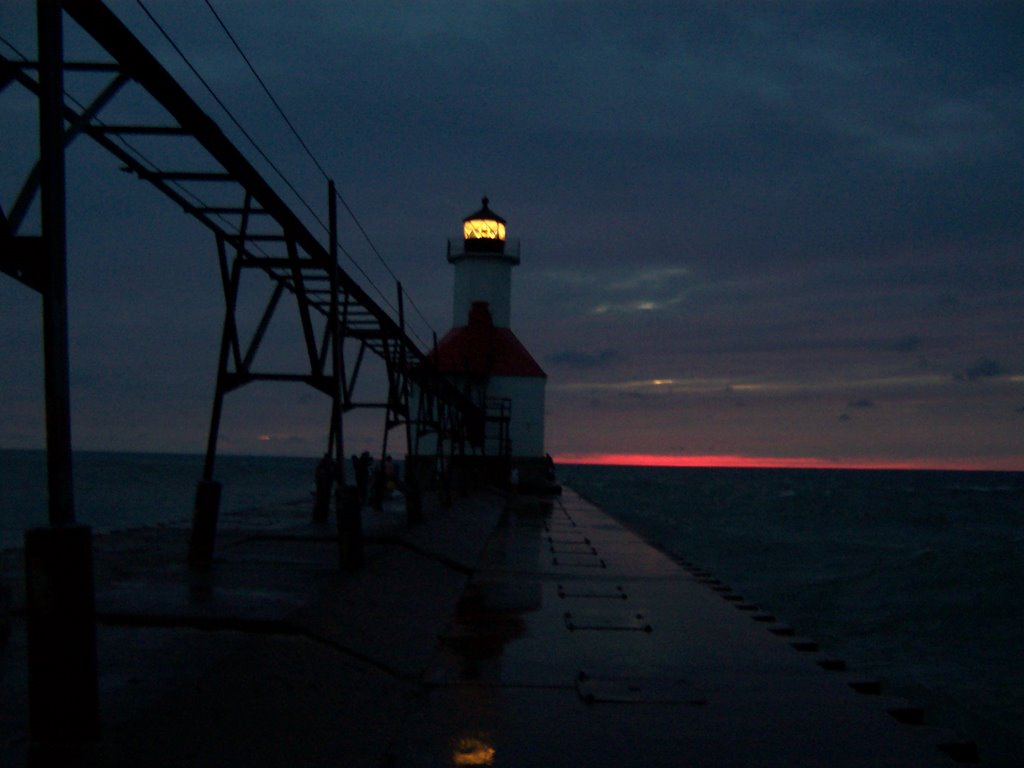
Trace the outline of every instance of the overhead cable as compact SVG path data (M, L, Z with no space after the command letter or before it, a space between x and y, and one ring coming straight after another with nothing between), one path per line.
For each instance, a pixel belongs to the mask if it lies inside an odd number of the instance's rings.
M135 1L186 65L192 72L238 129L298 199L325 231L329 228L320 217L283 173L262 149L213 89L163 27L146 7L141 0Z
M135 157L137 162L151 172L159 175L161 168L122 135L117 135L109 139L123 146L124 150ZM174 180L169 180L165 182L176 189L183 195L190 198L197 206L202 207L206 206L206 202L193 191ZM27 56L12 43L0 34L0 42L8 48L24 63L31 63ZM87 106L65 88L63 92L64 97L82 113L87 111ZM93 115L91 121L102 128L105 124L98 115ZM225 224L230 224L229 220L217 213L215 217ZM257 250L264 254L263 249L257 244L252 244Z
M205 4L233 45L279 114L285 122L306 153L316 166L325 180L329 180L328 173L314 155L270 90L254 66L209 0L204 0Z
M320 172L325 181L329 181L331 177L314 154L254 66L252 62L213 6L210 0L203 1L249 69L278 113L310 159ZM336 187L335 194L377 258L394 281L400 282L398 277L389 265L352 209ZM431 324L409 296L409 302L429 329ZM355 259L345 252L357 267ZM364 277L367 274L360 269Z
M246 138L320 225L323 230L329 234L329 228L320 216L263 150L217 94L163 27L146 7L141 0L136 0L138 5L157 28L166 40L210 94L225 113ZM340 248L366 280L376 291L382 300L393 312L398 311L382 291L356 261L352 255L339 244Z

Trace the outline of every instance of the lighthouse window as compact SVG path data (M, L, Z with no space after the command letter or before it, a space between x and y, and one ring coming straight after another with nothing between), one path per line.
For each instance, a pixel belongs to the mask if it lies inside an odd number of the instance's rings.
M464 237L466 240L473 239L492 239L505 240L506 234L506 228L504 223L489 219L471 219L464 222Z

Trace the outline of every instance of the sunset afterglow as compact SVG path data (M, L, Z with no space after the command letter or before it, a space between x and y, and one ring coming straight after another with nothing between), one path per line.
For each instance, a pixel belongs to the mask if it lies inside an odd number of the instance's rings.
M973 458L944 458L892 459L881 458L831 459L808 457L777 457L730 455L669 455L594 453L590 454L563 454L555 457L556 462L562 464L605 465L663 467L748 468L864 469L893 470L956 470L979 471L1024 471L1024 456L1000 457L991 459Z
M440 3L427 15L391 3L326 3L283 20L264 3L223 3L230 23L249 28L259 83L224 36L206 34L190 3L161 3L160 25L200 62L236 61L217 77L241 108L232 127L209 115L231 137L251 135L238 149L274 190L313 229L298 250L329 245L327 177L347 201L334 228L343 271L377 307L370 321L407 333L416 361L468 317L454 302L456 262L481 255L479 274L459 284L459 299L488 301L495 324L512 332L545 374L543 452L583 462L657 466L839 467L1024 470L1024 268L1024 172L1019 105L1024 86L1021 2L884 4L791 2L662 3L587 3L584 26L567 36L563 3L476 3L468 25L465 8ZM139 194L140 176L85 135L65 154L74 450L202 453L207 445L222 338L231 338L231 395L218 412L218 449L244 455L322 457L332 421L330 334L302 291L274 295L247 262L227 307L218 249L207 226L166 194ZM1 274L0 449L39 450L46 445L40 296L12 275ZM366 344L361 320L345 325L345 452L387 452L404 456L417 431L396 428L387 393L394 371L390 342ZM31 94L15 82L3 90L6 161L0 177L0 217L18 237L39 235L38 201L26 207L39 130ZM176 169L188 152L160 131L174 123L145 88L129 88L96 105L98 120L145 114L159 130L145 140L149 163ZM30 60L37 45L35 2L4 3L3 55ZM291 97L284 110L318 114L315 126L344 126L344 152L330 130L296 139L284 120L266 120L267 91ZM184 60L168 54L159 61L202 109L210 98ZM289 252L263 209L253 207L261 227L247 229L274 260ZM119 2L115 15L144 39L155 30L136 3ZM64 82L67 98L89 105L97 98L95 77L76 76ZM92 45L77 33L68 38L68 61L92 61ZM514 265L509 292L496 312L493 277ZM199 209L244 200L222 182ZM466 41L501 40L465 57ZM416 424L416 397L398 411ZM218 213L218 226L234 226L238 213ZM433 412L421 419L420 433L432 432ZM294 281L283 266L271 282Z

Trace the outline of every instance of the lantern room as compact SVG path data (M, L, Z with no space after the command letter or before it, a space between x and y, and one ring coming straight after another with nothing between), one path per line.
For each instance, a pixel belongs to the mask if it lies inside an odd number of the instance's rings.
M511 268L519 264L519 241L506 239L506 221L489 208L487 196L482 198L482 208L463 219L463 237L448 240L448 262L454 265L453 325L460 326L466 324L472 305L476 302L486 302L496 326L506 328L510 325Z
M482 208L466 217L463 223L463 232L466 252L480 252L499 253L503 252L506 238L506 223L504 219L489 209L487 196L482 198Z

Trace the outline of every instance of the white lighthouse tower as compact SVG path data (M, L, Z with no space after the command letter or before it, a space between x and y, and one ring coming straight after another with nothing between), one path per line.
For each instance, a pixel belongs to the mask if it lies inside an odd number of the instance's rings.
M453 327L439 343L432 356L441 371L453 377L488 413L488 424L485 445L488 455L507 456L525 482L542 480L546 464L544 445L544 409L546 374L511 330L511 269L520 263L519 242L507 240L506 221L491 210L485 196L482 208L463 219L463 237L449 241L447 261L454 266Z
M494 326L501 328L510 328L511 269L520 263L518 243L506 241L506 221L489 209L489 200L484 196L481 209L465 218L463 224L463 238L448 241L448 262L454 265L453 326L464 325L474 302L487 303Z

